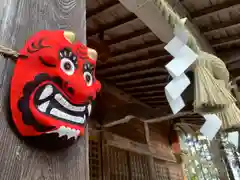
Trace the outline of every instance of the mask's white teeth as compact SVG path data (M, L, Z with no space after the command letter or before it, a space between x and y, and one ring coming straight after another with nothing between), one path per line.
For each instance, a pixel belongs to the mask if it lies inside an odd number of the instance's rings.
M50 96L53 92L53 87L51 85L47 85L41 94L39 100L42 100Z
M84 124L84 123L86 119L85 114L84 117L79 117L71 115L70 115L55 108L53 108L50 112L50 114L63 119L74 122L82 124Z
M92 106L90 103L87 108L88 108L88 116L90 116L91 112Z
M51 101L47 101L38 106L38 109L42 112L46 112L46 110L50 102Z
M67 135L67 138L70 139L72 137L74 137L76 140L80 133L80 130L73 129L68 127L62 126L61 127L55 130L47 132L47 134L54 133L58 133L58 136L61 137L65 135Z
M67 109L73 111L77 112L81 112L85 111L86 107L87 106L75 106L71 104L60 94L56 94L55 97L56 100L63 106Z

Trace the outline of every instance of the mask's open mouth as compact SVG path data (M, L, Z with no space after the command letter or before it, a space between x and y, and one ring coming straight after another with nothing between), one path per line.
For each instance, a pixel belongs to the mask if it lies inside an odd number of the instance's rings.
M40 112L59 120L67 122L71 124L79 124L83 125L91 113L91 108L92 108L91 104L79 104L77 105L70 102L66 96L62 93L58 89L55 85L51 84L48 83L43 85L36 90L34 97L34 102L36 107Z

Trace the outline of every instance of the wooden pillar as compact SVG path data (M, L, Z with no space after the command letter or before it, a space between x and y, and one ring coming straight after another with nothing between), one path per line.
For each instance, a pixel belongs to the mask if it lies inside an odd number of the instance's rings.
M9 127L6 118L6 112L4 106L3 100L7 95L10 78L14 64L15 63L0 58L0 93L2 110L0 114L0 159L1 169L0 167L1 180L27 180L46 179L69 180L84 180L88 179L88 159L87 138L83 137L73 146L63 151L55 153L47 153L27 146L16 137ZM2 0L0 8L0 17L1 21L0 28L0 44L8 47L12 47L17 50L23 46L26 39L35 32L44 29L66 29L74 31L81 42L86 42L86 31L85 8L85 0Z
M154 164L154 160L152 156L149 155L148 158L149 169L150 179L152 180L156 180L157 178L156 172ZM149 148L150 144L150 139L149 128L148 123L144 122L145 134L146 140Z

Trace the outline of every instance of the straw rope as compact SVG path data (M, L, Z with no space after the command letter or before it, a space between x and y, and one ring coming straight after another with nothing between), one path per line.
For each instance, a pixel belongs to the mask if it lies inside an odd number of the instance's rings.
M236 104L236 103L232 103L232 104L225 108L224 109L222 112L217 113L218 117L222 120L222 129L225 130L240 128L240 111ZM237 99L237 103L240 103L239 102L239 94L240 96L238 89L237 84L236 84L239 79L239 77L238 77L234 79L232 83L234 83L231 85L230 83L228 86L229 91L231 91L231 88L234 92L234 94Z
M179 15L173 11L172 7L164 0L153 0L153 1L159 9L159 10L162 14L165 19L171 26L174 29L176 25L184 27L184 26L181 21L181 19ZM192 50L198 54L200 51L200 49L196 39L195 38L188 30L189 29L185 28L189 35L187 44Z
M2 54L4 56L13 57L14 58L18 58L19 57L19 53L16 51L10 48L8 48L4 46L0 45L0 54Z
M231 104L235 103L235 99L227 88L229 81L229 73L223 61L218 58L217 57L205 52L200 52L199 56L195 70L195 94L194 92L195 100L194 105L195 111L200 113L213 112L217 112L222 111L226 107Z
M230 104L232 104L235 100L230 93L226 88L229 80L229 73L223 61L217 57L213 55L203 52L200 47L195 38L186 27L185 28L189 35L187 45L195 52L199 55L197 62L193 68L195 75L195 99L194 106L195 104L194 110L199 113L209 113L222 111L226 107ZM184 26L181 21L181 19L179 15L173 11L172 7L164 0L152 0L159 9L159 10L165 19L170 25L174 29L176 25L179 26ZM216 81L218 79L223 80L226 86L219 86Z

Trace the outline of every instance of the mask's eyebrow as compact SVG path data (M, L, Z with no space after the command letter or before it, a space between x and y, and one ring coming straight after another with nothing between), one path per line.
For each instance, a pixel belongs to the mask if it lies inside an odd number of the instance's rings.
M77 56L83 60L85 60L85 61L89 59L88 55L88 51L87 47L86 47L83 45L79 43L77 49L76 50Z
M40 39L35 41L31 43L30 47L27 47L27 52L30 53L34 53L44 48L50 48L50 46L44 45L43 44L44 38L42 38Z

